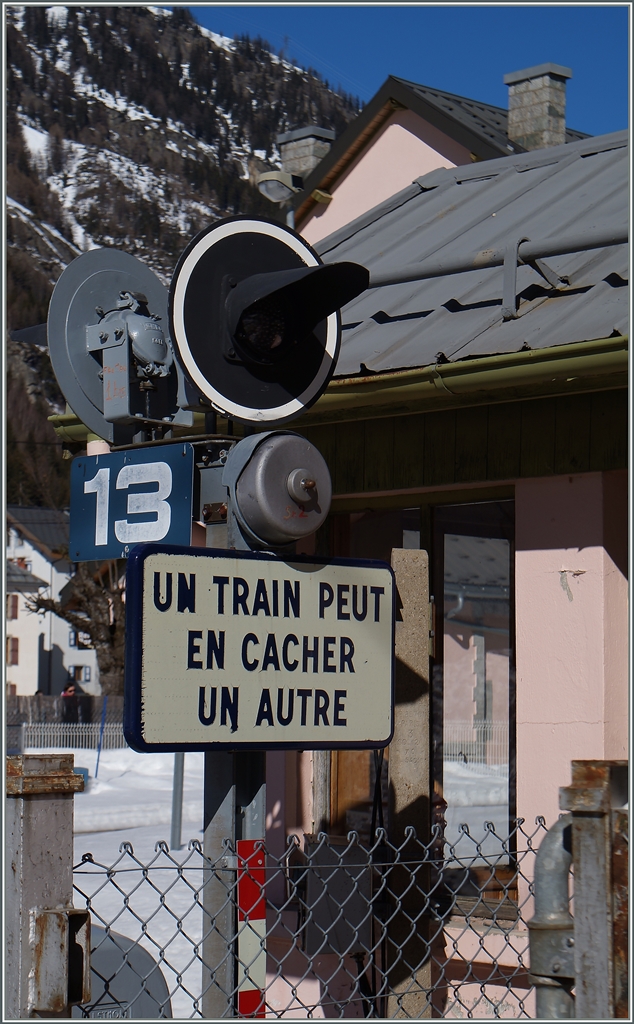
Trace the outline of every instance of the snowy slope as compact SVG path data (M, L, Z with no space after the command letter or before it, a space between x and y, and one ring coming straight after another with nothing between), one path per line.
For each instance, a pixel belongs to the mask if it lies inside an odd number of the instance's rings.
M9 244L27 252L52 285L72 254L98 246L118 246L143 259L167 281L180 254L193 235L219 217L240 212L273 216L276 210L255 190L255 176L265 167L280 166L275 134L315 122L340 131L358 111L358 103L329 89L323 82L270 52L260 41L227 38L197 26L185 8L125 7L26 6L7 7L8 196L20 205L9 209ZM67 248L56 252L47 224L57 230Z

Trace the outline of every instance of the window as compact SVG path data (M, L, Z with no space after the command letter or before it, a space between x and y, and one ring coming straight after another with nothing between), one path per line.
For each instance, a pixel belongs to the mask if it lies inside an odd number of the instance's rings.
M507 839L515 812L514 750L515 738L514 609L514 503L510 501L438 507L434 512L432 587L435 599L435 651L432 674L434 799L444 810L446 842L455 847L457 853L474 847L459 830L466 823L472 836L483 840L482 857L499 850L499 840L486 839L485 821L493 822L497 836Z
M83 682L90 682L91 678L91 670L90 666L83 666Z
M19 639L16 637L7 636L7 664L10 666L17 666L19 663Z
M9 594L7 597L7 618L10 620L14 620L18 618L18 608L19 594Z
M92 649L90 634L75 630L70 630L68 642L69 647L76 648L80 650Z

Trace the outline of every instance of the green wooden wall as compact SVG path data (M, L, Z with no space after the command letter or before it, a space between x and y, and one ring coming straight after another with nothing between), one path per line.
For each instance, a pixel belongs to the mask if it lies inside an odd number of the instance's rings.
M329 465L335 495L504 480L518 478L615 469L627 467L628 415L628 394L625 389L522 401L312 427L302 429L300 420L296 428L319 448Z

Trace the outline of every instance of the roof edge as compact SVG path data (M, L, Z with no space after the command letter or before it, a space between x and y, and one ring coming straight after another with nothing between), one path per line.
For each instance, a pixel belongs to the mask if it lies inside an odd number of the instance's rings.
M304 181L304 188L295 201L295 214L296 224L299 230L317 202L310 196L315 189L327 190L335 175L344 173L357 156L364 141L377 133L393 111L400 108L410 109L441 131L448 135L447 127L456 126L456 139L481 160L507 155L507 151L485 141L476 133L447 114L433 107L414 93L403 80L389 75L387 79L364 109L349 125L324 158ZM520 146L515 151L522 151Z
M549 395L601 390L627 386L628 337L619 336L537 350L521 351L362 377L333 380L320 400L297 421L300 428L332 422L399 415L467 404L476 405Z
M7 509L6 514L7 521L16 529L21 531L25 538L51 563L65 560L68 561L68 555L61 550L56 550L52 549L42 541L24 524Z

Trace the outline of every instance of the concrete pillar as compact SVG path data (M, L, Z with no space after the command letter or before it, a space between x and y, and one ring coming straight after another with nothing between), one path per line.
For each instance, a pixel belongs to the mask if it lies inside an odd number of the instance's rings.
M67 1017L69 1000L67 916L51 914L49 920L40 915L40 926L32 919L34 911L66 911L72 908L73 829L73 795L84 788L83 776L73 772L73 754L21 755L7 757L5 826L5 939L6 959L5 982L5 1019L21 1019L36 1016ZM49 950L46 956L47 940L53 937L56 930L60 933L55 948L65 958L55 961ZM32 945L30 939L31 926L41 941Z
M419 842L427 845L430 840L429 650L429 608L428 553L422 550L394 549L391 554L397 589L395 638L395 730L389 753L390 801L389 816L389 839L397 847L405 842L407 826L414 826ZM418 868L416 886L411 886L411 863L425 858L425 852L417 842L408 842L402 857L410 862L407 868L391 868L388 884L392 894L400 899L403 912L395 915L388 928L388 975L390 994L387 1001L387 1017L417 1019L431 1016L431 1006L427 999L431 989L431 973L428 948L428 922L424 914L425 899L424 892L428 891L429 869L425 864ZM412 936L412 919L416 925Z
M330 795L331 785L331 752L327 750L314 750L313 755L313 827L312 831L316 834L322 831L326 833L330 831L331 817Z
M510 141L517 143L527 150L533 150L565 143L565 124L566 80L572 77L572 71L568 68L552 63L547 63L505 75L504 82L509 88L508 136Z

